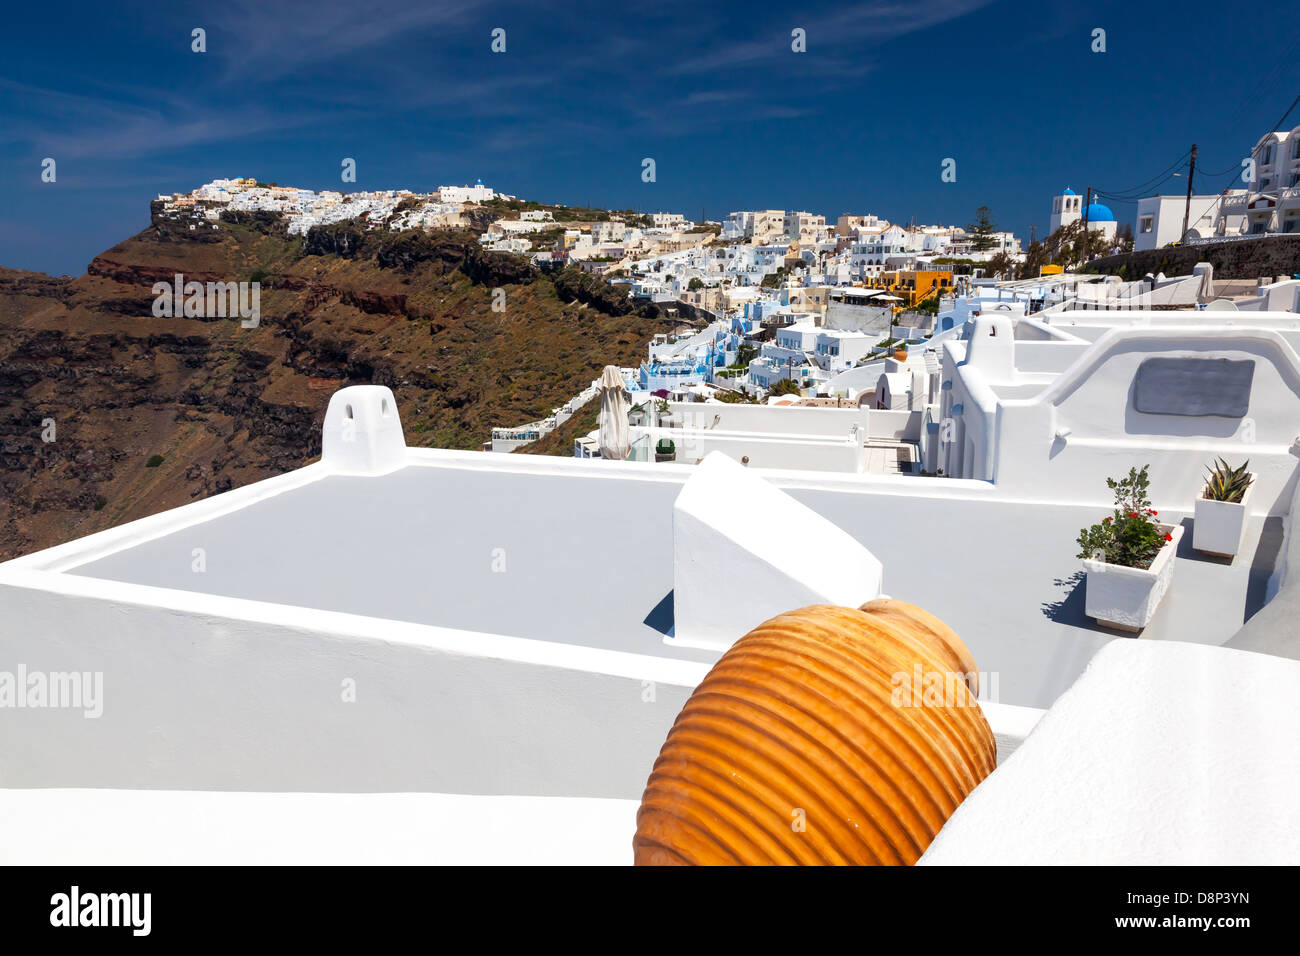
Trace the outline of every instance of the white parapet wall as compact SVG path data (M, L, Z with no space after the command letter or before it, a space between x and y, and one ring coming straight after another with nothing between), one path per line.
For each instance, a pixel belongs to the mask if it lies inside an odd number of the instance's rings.
M1300 821L1294 798L1300 783L1300 713L1294 702L1300 662L1250 652L1196 644L1120 640L1107 645L1095 657L1084 675L1049 709L1016 752L983 781L950 818L922 858L923 865L1293 865L1300 856Z
M1020 342L1008 339L1006 320L977 318L969 341L948 343L944 356L941 408L935 419L948 429L939 464L948 475L994 481L1000 489L1027 499L1103 503L1108 499L1105 478L1125 475L1130 467L1150 464L1151 494L1158 508L1190 509L1203 486L1206 467L1221 455L1236 465L1248 459L1258 480L1251 507L1254 514L1280 515L1287 512L1300 458L1300 316L1261 313L1230 321L1205 319L1207 313L1073 312L1060 319L1080 322L1075 331L1094 333L1096 341L1085 347L1069 342ZM1215 406L1219 368L1249 369L1250 375L1240 387L1240 407ZM1161 394L1168 407L1145 411L1137 397L1140 380ZM1186 366L1163 376L1142 374L1160 363Z
M725 650L753 627L784 611L815 604L833 604L856 607L881 595L882 565L870 552L847 533L725 455L716 452L705 459L681 491L674 504L674 642L687 646ZM738 589L746 596L742 602L729 599Z
M648 449L656 449L660 440L667 439L673 443L676 461L686 464L698 463L713 453L720 453L739 463L761 469L795 469L810 472L862 473L866 465L865 434L855 441L847 437L798 437L789 435L678 428L632 428L631 433L633 444L646 437Z
M52 789L0 790L0 866L70 866L451 865L476 866L581 865L596 866L631 865L638 801L563 797L475 796L428 793L339 793Z
M0 613L6 623L1 671L46 675L79 674L96 690L78 706L6 706L0 718L0 787L39 787L339 791L404 791L637 798L675 716L707 669L706 665L493 634L476 633L39 571L8 570L0 583Z
M739 432L751 432L795 437L845 439L856 424L863 435L869 434L870 410L846 403L844 408L822 407L755 405L717 403L669 402L671 421L682 428Z
M1105 477L1123 476L1132 465L1150 464L1152 497L1158 507L1189 508L1204 486L1205 470L1220 455L1237 464L1249 460L1258 480L1251 511L1257 514L1285 514L1289 507L1300 455L1300 360L1288 339L1275 329L1240 328L1227 337L1222 331L1183 327L1113 328L1035 399L1001 401L996 422L996 477L1011 489L1050 485L1056 494L1079 500L1106 498ZM1135 407L1135 383L1140 365L1151 358L1213 363L1253 363L1246 413L1237 417L1207 414L1146 414Z

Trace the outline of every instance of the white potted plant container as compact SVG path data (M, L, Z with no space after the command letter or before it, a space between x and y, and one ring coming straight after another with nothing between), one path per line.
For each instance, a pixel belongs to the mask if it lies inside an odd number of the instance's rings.
M1103 625L1127 631L1139 632L1148 625L1171 583L1177 546L1183 534L1182 526L1157 525L1170 536L1148 569L1136 568L1094 560L1084 560L1086 575L1085 613Z
M1234 557L1240 550L1249 511L1249 504L1254 485L1254 476L1247 471L1248 461L1238 468L1231 468L1221 458L1211 470L1205 488L1195 502L1193 537L1193 547L1198 551L1222 557Z
M1078 540L1085 573L1085 613L1102 625L1138 633L1149 624L1172 581L1176 552L1183 533L1183 526L1158 523L1148 497L1148 466L1141 469L1132 468L1125 479L1106 479L1114 493L1115 507L1112 515L1081 531Z

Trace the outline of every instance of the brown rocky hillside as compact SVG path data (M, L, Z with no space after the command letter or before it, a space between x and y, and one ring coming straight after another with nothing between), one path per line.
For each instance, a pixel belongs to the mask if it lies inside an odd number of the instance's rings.
M471 232L389 233L343 223L291 238L272 217L232 222L202 233L156 218L150 228L101 254L74 280L0 268L0 560L14 557L301 466L319 456L322 417L331 392L347 384L388 384L396 395L409 444L474 449L490 437L490 427L534 420L586 386L606 363L634 364L658 324L653 307L635 308L621 291L572 270L544 276L521 257L482 252ZM262 323L245 330L237 318L154 318L152 284L177 273L196 281L260 281ZM506 312L492 311L492 289L506 289ZM55 441L41 438L52 418Z

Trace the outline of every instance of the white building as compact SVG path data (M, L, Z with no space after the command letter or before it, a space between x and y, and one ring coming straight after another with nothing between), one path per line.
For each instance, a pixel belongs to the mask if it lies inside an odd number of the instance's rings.
M1188 216L1188 237L1193 238L1213 235L1220 215L1223 196L1192 196L1189 208L1186 196L1161 195L1138 200L1137 219L1134 234L1134 250L1156 249L1182 239L1183 219L1186 210L1190 209Z
M869 352L879 339L879 333L873 333L860 330L840 329L820 329L815 342L814 361L824 370L831 373L842 372L852 367Z
M625 224L620 220L611 220L609 221L599 221L592 223L591 234L593 241L597 243L610 243L623 242L628 230Z
M651 214L650 218L654 228L670 230L677 230L684 229L690 222L681 214L660 212Z
M478 203L491 200L497 195L493 189L484 185L479 179L473 186L440 186L437 191L440 201L445 202L468 203Z
M1190 242L1242 236L1300 232L1300 126L1290 131L1280 131L1263 135L1255 145L1243 172L1245 189L1231 189L1218 196L1193 196L1187 237ZM1135 249L1158 248L1180 238L1185 197L1156 196L1140 199L1135 234Z
M850 269L855 278L868 280L879 277L882 272L891 267L891 259L896 263L910 255L914 258L914 253L909 249L908 234L899 226L891 226L877 236L854 242L850 247Z
M764 243L778 239L785 235L785 210L733 211L729 216L729 222L734 226L733 233L755 243Z
M835 235L842 238L849 238L866 235L877 235L890 227L890 222L873 215L855 215L845 214L838 217L835 229Z
M1112 238L1116 235L1117 224L1113 213L1106 205L1096 202L1091 203L1084 209L1082 199L1072 189L1066 188L1062 195L1054 197L1052 214L1050 219L1049 232L1054 232L1062 227L1086 218L1090 229L1103 233L1107 238Z
M1300 126L1292 130L1270 133L1260 139L1252 152L1255 182L1249 185L1246 201L1246 231L1251 234L1282 233L1300 233Z
M1300 373L1293 350L1300 341L1300 315L1288 312L1201 312L1097 311L1076 309L1033 318L1005 317L993 309L969 321L962 339L944 342L936 407L928 415L938 437L925 453L947 475L980 478L1029 495L1050 485L1056 493L1101 494L1120 460L1150 461L1152 487L1168 500L1192 500L1201 492L1205 464L1217 456L1250 459L1265 510L1286 501L1295 476L1296 422L1300 420Z
M787 238L804 243L815 243L825 241L833 231L828 227L824 216L798 211L785 212L783 223L783 233Z

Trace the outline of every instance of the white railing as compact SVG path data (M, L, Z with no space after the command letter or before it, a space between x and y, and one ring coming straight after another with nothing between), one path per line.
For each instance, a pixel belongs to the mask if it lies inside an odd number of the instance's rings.
M1240 235L1201 237L1186 240L1188 245L1202 245L1259 239L1300 234L1300 233L1287 233L1274 231L1259 233L1249 233Z
M493 427L492 432L492 440L517 441L526 444L540 439L571 418L574 413L597 395L599 391L598 384L594 382L561 406L552 410L551 416L545 419L513 427Z

